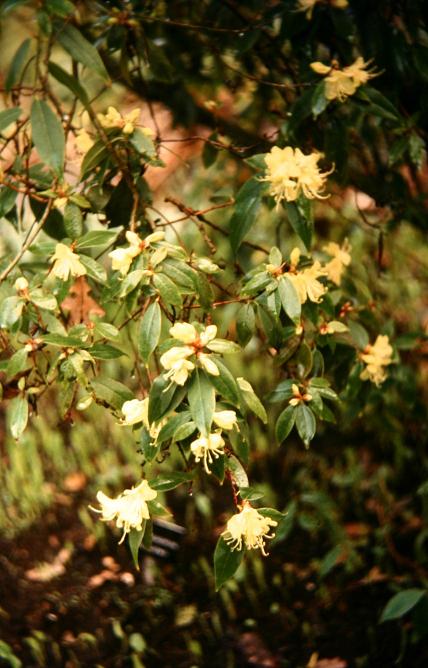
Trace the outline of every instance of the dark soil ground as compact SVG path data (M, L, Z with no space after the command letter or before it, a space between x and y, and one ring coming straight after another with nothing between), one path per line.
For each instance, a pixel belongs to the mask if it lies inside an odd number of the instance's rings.
M186 536L176 556L164 558L143 554L141 572L135 571L127 547L117 545L113 534L106 544L95 542L79 520L77 510L83 499L74 498L71 505L58 503L47 512L43 522L23 533L12 542L0 541L0 638L10 646L24 668L63 666L67 668L101 666L105 668L161 666L167 668L258 666L265 668L287 667L332 668L407 666L415 668L428 666L428 647L405 646L406 631L399 632L396 623L378 625L379 615L391 592L382 576L344 582L340 572L320 584L310 567L296 566L307 562L308 541L297 536L276 547L267 561L251 560L245 577L234 586L215 594L209 562L215 536L206 536L207 556L197 558L200 535ZM13 666L12 660L0 659L0 665ZM41 561L50 564L41 568Z

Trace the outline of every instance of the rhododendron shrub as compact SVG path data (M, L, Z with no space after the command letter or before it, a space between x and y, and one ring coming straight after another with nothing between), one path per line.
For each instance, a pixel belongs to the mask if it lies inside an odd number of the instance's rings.
M6 232L2 240L0 317L3 383L10 432L18 441L48 394L55 392L64 421L95 405L135 435L135 456L141 463L141 477L124 490L99 490L92 510L121 530L120 542L129 537L134 559L153 519L167 512L157 497L180 485L189 487L205 476L227 502L230 509L214 553L218 587L235 573L246 551L257 550L267 557L268 540L285 535L286 514L263 506L247 472L258 446L253 427L256 420L284 446L293 429L307 449L325 422L341 424L343 412L357 405L360 412L392 384L400 361L392 329L384 324L382 308L362 282L345 225L316 235L318 208L335 199L363 187L358 151L347 164L338 142L329 142L331 124L353 127L352 132L391 132L391 136L413 137L412 159L422 161L418 137L411 123L373 86L382 79L381 65L364 53L352 30L352 1L276 3L254 29L255 43L267 33L274 42L284 33L282 58L286 63L294 41L286 32L291 19L302 33L323 16L345 21L346 59L312 44L310 54L297 53L300 67L269 72L251 41L242 50L228 38L212 51L197 41L187 47L205 53L201 72L189 72L177 31L194 30L168 6L154 10L139 2L111 8L109 2L86 8L65 0L56 2L26 3L26 11L39 22L36 35L22 43L9 65L0 120L1 189L0 210ZM167 169L171 129L160 129L158 101L171 108L179 123L194 126L204 154L195 160L199 173L220 158L229 165L222 174L226 197L214 183L196 205L169 196L167 184L160 196L152 191L150 175ZM269 116L265 131L251 135L258 112L256 104L241 125L238 111L221 110L224 77L212 71L213 61L233 74L247 48L255 64L237 78L235 89L253 106L251 84L269 87ZM260 397L252 377L247 377L247 358L255 352L274 381ZM116 79L142 98L132 109L109 103ZM240 16L219 16L217 28L237 34ZM185 98L196 111L186 118ZM284 488L281 509L290 501ZM195 93L198 77L208 77ZM177 142L189 140L184 130ZM199 19L212 24L214 16ZM257 243L250 235L258 230Z

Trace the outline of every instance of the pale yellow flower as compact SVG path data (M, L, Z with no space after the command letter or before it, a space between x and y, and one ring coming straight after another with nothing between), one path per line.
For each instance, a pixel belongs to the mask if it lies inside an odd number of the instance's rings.
M161 365L169 372L164 376L179 385L184 385L187 380L189 374L196 366L186 358L194 354L194 349L189 346L175 346L170 349L161 356L160 361Z
M353 95L360 86L366 83L370 79L379 75L375 71L371 71L366 69L370 61L365 62L362 57L358 57L353 64L340 70L335 62L332 66L328 66L320 62L313 62L310 66L312 70L321 75L325 76L325 96L327 100L331 100L338 99L341 103L349 96Z
M216 425L222 429L227 430L232 430L237 423L237 419L236 412L232 410L223 410L214 412L213 416L213 420Z
M121 409L123 416L124 416L120 423L121 425L130 426L141 422L148 425L148 397L143 400L134 399L124 402Z
M209 434L207 437L201 435L200 437L192 442L190 447L197 463L198 463L202 458L205 470L209 475L211 472L208 466L210 464L221 455L224 454L224 448L225 442L221 435L220 431Z
M259 548L264 556L268 556L265 550L265 539L273 538L274 534L269 534L271 527L277 526L277 522L271 518L263 516L247 502L244 502L241 512L234 515L228 520L226 528L221 534L226 542L230 544L232 550L241 550L244 542L247 549L255 549Z
M264 159L267 167L266 176L260 180L271 183L270 192L278 204L283 200L291 202L296 200L302 192L307 199L322 198L327 197L322 194L327 176L332 172L320 172L317 162L324 156L317 151L305 156L299 149L288 146L284 148L273 147Z
M80 153L85 154L91 149L94 144L93 140L86 130L82 128L82 129L77 130L77 135L74 141L76 148Z
M157 498L157 492L151 488L145 479L138 486L131 489L124 490L120 495L115 498L110 498L101 491L98 492L96 497L101 506L101 509L92 509L102 514L102 521L107 521L116 520L116 526L123 529L123 534L119 543L122 543L127 533L134 529L141 531L144 521L150 519L149 510L146 502Z
M312 266L299 270L295 269L295 265L291 265L291 270L286 274L287 278L293 285L299 297L301 304L303 304L308 300L318 304L328 288L317 279L326 275L326 271L321 265L319 261L315 261Z
M130 246L115 249L108 254L112 261L112 269L119 272L123 275L127 274L133 261L137 256L148 248L154 243L163 240L165 236L164 232L161 231L152 233L144 239L140 238L135 232L127 231L125 236Z
M125 134L132 134L135 128L138 124L141 112L139 108L134 109L129 113L123 116L114 106L109 106L106 114L98 113L97 117L101 125L106 129L117 128L121 130Z
M298 0L296 11L301 12L306 12L306 17L309 21L312 17L313 11L316 4L323 0ZM348 5L348 0L328 0L330 5L335 8L342 9L346 8Z
M182 322L177 322L170 328L169 332L172 337L176 339L185 344L193 344L199 339L199 335L196 329L193 324Z
M70 247L62 243L58 243L55 248L55 252L50 261L54 263L52 269L52 274L58 278L64 281L68 280L70 274L74 277L78 277L86 274L87 272L83 264L80 262L79 255L73 252Z
M16 279L16 280L14 284L14 287L17 292L24 292L28 289L29 285L29 284L26 278L22 276L21 276Z
M363 380L369 380L378 386L383 383L386 378L386 369L384 368L392 363L393 350L387 335L378 335L374 344L366 346L365 350L360 355L361 360L366 364L366 368L361 372L360 377Z
M323 247L323 251L333 257L324 267L327 273L327 277L338 286L340 285L344 270L351 262L351 254L350 256L351 246L346 238L341 248L336 242L331 242Z
M312 395L305 392L302 394L297 384L293 384L292 386L293 398L289 399L289 404L296 407L300 403L304 403L308 402L312 400Z

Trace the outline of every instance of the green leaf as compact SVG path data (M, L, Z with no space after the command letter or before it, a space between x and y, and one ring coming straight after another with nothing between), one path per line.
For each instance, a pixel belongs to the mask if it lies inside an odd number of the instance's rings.
M76 244L76 250L80 251L84 249L95 248L100 248L112 244L113 242L121 231L121 228L116 228L116 231L100 230L92 231L88 232L79 239Z
M89 176L98 166L110 156L109 150L105 144L101 141L96 141L86 154L85 154L81 166L81 179L83 180Z
M100 336L109 340L114 340L120 335L120 331L113 325L109 323L103 322L99 322L95 322L94 331Z
M234 480L238 487L248 488L249 482L247 474L243 466L238 458L234 454L230 454L227 461L227 465L232 474Z
M416 606L419 601L426 595L426 590L413 588L402 591L393 596L388 602L383 610L379 621L382 623L389 620L398 619L402 617Z
M129 532L128 538L128 542L135 568L138 570L140 570L138 558L139 554L139 550L142 543L144 537L146 521L143 521L142 526L142 530L140 531L133 529Z
M62 175L63 171L65 152L65 144L64 131L61 122L55 114L44 100L35 100L32 104L30 116L32 131L32 139L42 162L49 166L58 175Z
M281 276L278 282L278 292L285 312L292 321L296 322L300 322L301 314L301 303L297 292L291 281L285 276Z
M161 429L156 440L156 443L159 444L174 437L178 429L183 425L189 423L191 416L189 411L183 411L171 417L170 417L165 425Z
M232 249L235 255L243 240L253 225L261 203L261 197L266 184L257 178L253 177L246 182L241 188L237 194L234 212L229 223L230 235L230 241Z
M215 405L215 392L213 387L206 375L202 370L196 369L192 377L188 393L188 398L191 415L197 427L202 435L206 436L210 433Z
M214 295L209 281L206 275L202 272L198 272L196 275L196 290L198 294L200 304L205 310L209 311L212 307L212 303L214 300Z
M45 9L49 12L60 17L64 18L75 12L75 8L73 4L70 0L45 0Z
M282 412L277 420L275 429L276 437L279 443L282 443L287 437L290 433L295 423L296 417L296 410L294 406L289 405Z
M0 328L10 328L14 323L18 321L21 316L24 305L24 301L20 297L16 296L11 296L4 299L0 303Z
M22 113L21 107L14 107L12 108L6 109L0 112L0 132L1 132L18 119Z
M231 551L231 549L222 537L220 537L217 543L214 554L214 561L215 583L216 591L218 591L225 582L234 575L242 562L245 550L244 549Z
M221 397L235 406L239 406L239 393L236 381L229 370L221 360L216 359L215 363L219 371L219 376L214 376L210 375L209 380Z
M172 64L166 55L165 50L163 46L158 46L153 40L146 40L146 48L151 72L154 79L161 82L169 84L173 83L175 79L175 72Z
M303 403L301 401L296 408L296 428L306 447L308 447L316 432L316 420L314 415L310 408Z
M164 376L160 375L154 381L150 389L149 398L149 407L148 418L150 423L158 421L168 413L176 408L181 402L186 392L186 388L178 386L168 380Z
M83 225L83 221L82 214L80 208L71 202L67 202L64 212L64 226L68 237L74 240L82 235Z
M119 382L109 378L104 379L99 377L91 381L91 386L97 399L106 403L119 411L125 401L135 399L133 392L126 386Z
M71 75L61 67L55 63L49 61L48 69L50 74L60 83L70 90L76 98L77 97L85 107L89 105L89 100L86 92L75 77Z
M311 109L313 117L315 118L321 114L325 110L329 103L325 96L325 84L322 80L315 88L312 96L311 105Z
M83 264L87 271L87 275L92 278L97 282L104 283L107 279L107 275L105 270L101 264L100 264L91 257L87 255L80 255L79 258L81 263Z
M18 440L27 426L28 418L28 402L24 397L18 396L11 400L8 407L8 418L10 430L13 437Z
M234 342L224 339L215 339L208 343L206 347L210 350L217 353L222 354L234 354L238 353L242 351L240 346Z
M308 251L310 250L313 230L313 224L306 218L298 205L294 202L286 202L284 205L288 219L294 231L300 238Z
M25 370L28 366L28 353L24 347L15 352L8 360L6 370L8 378L11 378L17 374Z
M343 555L343 548L341 545L337 545L328 552L324 557L321 562L319 566L319 574L320 578L326 577L331 571L339 562L339 558Z
M71 55L73 59L79 62L94 72L107 81L109 80L109 75L97 50L75 27L69 24L61 24L56 33L56 38L65 50Z
M266 411L263 405L260 400L255 393L249 382L242 378L239 378L238 381L239 388L242 395L245 403L251 411L257 415L264 424L267 424L267 420L268 422Z
M165 306L169 306L171 305L178 306L182 306L182 299L180 293L175 285L166 275L160 273L154 275L153 280L154 287L157 289Z
M84 343L81 338L70 336L64 336L60 334L52 333L53 334L48 334L41 337L45 343L55 346L64 347L85 347Z
M236 322L237 333L238 339L241 345L244 346L250 341L255 331L255 315L253 306L250 304L244 304L239 310Z
M18 196L17 192L7 187L4 183L3 186L0 190L0 218L5 216L12 210L14 206Z
M178 471L165 474L158 476L150 481L150 487L155 490L160 491L168 491L173 489L184 483L192 482L193 477L193 473L181 472Z
M130 142L139 154L146 156L149 160L157 158L156 149L153 140L139 128L136 128L130 136Z
M7 76L5 83L6 92L9 92L18 81L25 63L29 50L31 40L32 39L28 38L22 42L16 51L11 63Z
M108 360L112 359L116 359L126 354L112 345L106 344L97 343L87 350L95 359Z
M147 364L152 353L158 344L161 331L161 310L158 302L154 301L147 309L140 323L138 342L139 351L145 363Z

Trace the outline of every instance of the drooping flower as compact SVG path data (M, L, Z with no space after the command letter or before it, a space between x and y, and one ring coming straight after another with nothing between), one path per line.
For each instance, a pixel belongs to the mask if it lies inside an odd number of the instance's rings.
M282 149L275 146L264 158L267 168L266 176L260 180L271 183L270 193L278 204L283 200L291 202L296 200L301 193L309 199L317 198L322 199L326 197L323 193L326 179L331 172L321 172L317 163L324 155L316 151L306 156L298 148L294 149L289 146Z
M26 278L22 276L21 276L16 279L16 280L14 284L14 287L17 292L24 292L28 290L29 284Z
M259 548L264 556L268 556L265 550L265 539L273 538L274 534L269 534L271 527L277 526L277 522L271 518L261 515L256 509L251 506L249 502L244 502L241 512L234 515L228 520L226 528L221 534L226 542L230 544L232 550L241 550L244 542L246 549L255 549Z
M216 425L222 429L227 430L232 430L237 423L237 419L236 412L232 410L223 410L214 412L213 416L213 420Z
M123 534L119 544L123 542L127 533L134 529L141 531L144 520L148 520L150 517L147 501L155 499L158 492L151 488L145 479L138 486L125 490L115 498L111 498L99 490L96 497L101 506L100 510L92 508L103 516L100 518L104 521L115 520L117 528L123 528Z
M366 364L366 368L361 372L360 377L363 380L369 380L378 386L382 384L386 378L386 371L385 367L392 363L393 350L387 335L378 335L376 340L373 345L367 345L364 351L360 355L361 360Z
M74 277L78 277L86 274L87 271L83 264L80 262L79 255L73 252L71 248L62 243L58 243L55 248L55 252L51 259L53 263L52 274L58 278L64 281L68 280L70 274Z
M77 150L82 154L87 153L92 147L94 143L93 139L91 137L85 129L81 128L82 129L77 130L76 137L74 141Z
M209 434L207 437L201 435L200 437L192 442L190 447L197 463L198 463L202 458L205 470L209 475L211 472L208 466L210 464L221 455L224 454L224 448L225 442L221 435L220 431Z
M142 422L148 421L148 398L146 398L142 400L135 399L124 402L121 409L122 413L124 417L119 424L130 426Z
M365 84L371 78L378 76L378 73L373 70L366 70L371 61L366 61L366 63L360 55L353 64L342 69L339 68L336 62L329 66L317 61L310 64L310 66L313 71L325 77L325 96L327 100L332 100L337 99L341 102L345 101L347 97L353 95L360 86Z
M138 123L139 117L140 119L141 109L137 108L128 113L123 116L115 107L109 106L106 114L98 113L97 117L101 125L106 129L117 128L121 130L125 134L132 134Z
M338 286L340 285L343 273L345 269L351 262L351 254L350 256L351 246L346 238L341 248L336 242L329 242L322 250L332 257L332 258L324 267L327 273L327 277Z
M293 398L289 399L289 404L296 407L300 403L306 403L312 400L312 395L306 392L301 393L299 388L297 384L293 384L292 386Z
M112 261L112 269L120 272L123 276L127 274L134 259L141 253L150 247L154 243L163 240L165 236L164 232L160 231L152 233L142 240L135 232L127 231L126 234L126 238L129 243L129 247L123 247L115 249L108 254Z
M327 290L327 287L322 284L318 279L326 275L326 271L321 265L319 261L315 261L311 266L303 269L297 269L300 257L300 249L294 248L290 255L290 265L289 270L286 275L295 288L300 300L303 305L308 299L313 302L318 303Z
M169 330L172 337L186 345L182 346L174 346L161 356L160 361L162 365L168 372L165 378L170 378L174 382L183 386L190 372L195 368L195 364L186 358L194 355L201 366L208 373L215 376L219 375L219 369L208 353L202 351L209 343L215 339L217 332L217 328L214 324L208 326L199 333L193 324L182 322L177 322Z

